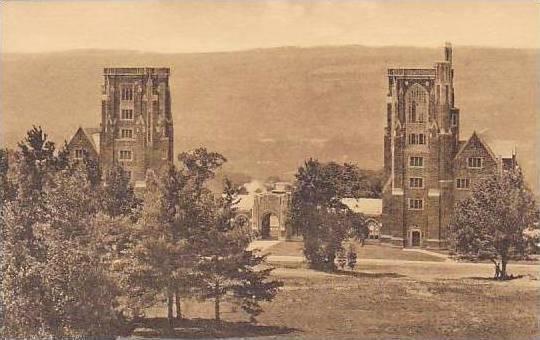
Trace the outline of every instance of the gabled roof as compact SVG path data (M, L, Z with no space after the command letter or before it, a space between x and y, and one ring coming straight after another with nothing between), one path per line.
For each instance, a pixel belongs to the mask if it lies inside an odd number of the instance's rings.
M460 141L459 145L460 145L459 151L455 155L454 159L457 159L460 155L467 147L472 141L476 140L487 150L488 154L492 157L493 161L497 161L497 157L489 146L480 135L475 131L474 130L471 136L466 142L462 143L464 141Z
M78 134L82 134L89 142L92 146L94 150L98 155L99 153L100 137L101 129L99 128L87 128L79 127L74 135L71 139L69 143L70 145L73 138L75 138Z

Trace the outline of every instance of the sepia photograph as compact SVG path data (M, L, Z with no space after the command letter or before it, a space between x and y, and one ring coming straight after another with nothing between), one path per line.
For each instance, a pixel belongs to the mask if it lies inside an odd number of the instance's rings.
M0 339L540 339L540 137L540 1L531 0L1 0L0 5Z

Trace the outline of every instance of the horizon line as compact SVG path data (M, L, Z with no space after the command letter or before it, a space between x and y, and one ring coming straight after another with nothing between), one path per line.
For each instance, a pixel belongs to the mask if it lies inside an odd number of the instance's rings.
M229 50L225 50L191 51L169 51L165 52L156 50L134 49L121 49L94 47L85 47L65 49L56 49L45 51L3 51L0 47L0 55L10 55L50 54L72 52L79 52L88 51L103 52L107 51L112 52L131 52L143 54L160 54L164 55L171 54L204 54L225 53L246 52L262 50L283 49L306 49L327 48L356 47L382 49L393 48L435 49L444 48L444 42L439 45L376 45L354 44L342 44L308 45L304 46L300 45L286 45L246 48L234 48ZM467 48L488 49L511 50L522 50L539 51L540 47L516 47L504 46L482 45L461 45L452 43L452 48Z

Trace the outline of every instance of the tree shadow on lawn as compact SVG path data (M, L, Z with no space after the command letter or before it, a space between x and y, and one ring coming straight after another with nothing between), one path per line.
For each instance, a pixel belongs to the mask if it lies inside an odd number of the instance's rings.
M503 279L503 280L492 277L465 277L462 279L476 280L480 281L499 282L506 282L525 277L525 275L510 275L505 279Z
M350 276L358 278L398 278L405 277L405 275L399 274L394 272L384 273L375 273L365 272L353 271L341 270L337 270L330 272L338 275L349 276Z
M138 323L136 328L132 333L133 336L142 337L148 337L152 338L165 336L169 338L190 338L194 339L209 338L228 338L285 335L295 332L300 332L300 330L286 327L258 325L247 322L242 322L216 321L212 319L189 319L175 320L172 328L170 327L167 318L149 318Z

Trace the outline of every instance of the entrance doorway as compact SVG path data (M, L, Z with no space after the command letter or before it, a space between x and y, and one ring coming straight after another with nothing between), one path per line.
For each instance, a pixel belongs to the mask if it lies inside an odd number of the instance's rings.
M279 218L275 215L271 213L268 213L263 216L261 226L261 237L264 239L278 239L279 237L280 226L279 222Z
M411 246L414 247L420 247L420 231L412 231L411 234Z

